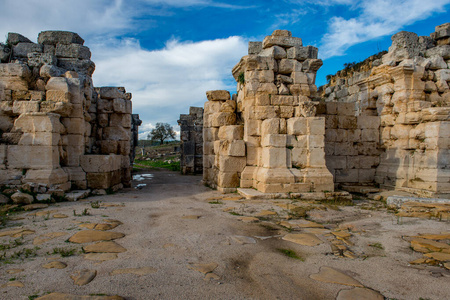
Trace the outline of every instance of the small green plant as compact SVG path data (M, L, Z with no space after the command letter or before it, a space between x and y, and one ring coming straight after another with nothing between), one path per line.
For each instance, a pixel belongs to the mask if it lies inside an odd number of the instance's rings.
M91 208L96 209L100 208L101 201L97 201L99 200L90 202Z
M230 211L229 214L236 216L242 216L242 215L236 212L232 211Z
M383 250L384 248L382 244L377 242L378 243L373 243L369 244L369 246L375 248Z
M210 204L222 204L224 203L219 200L217 200L208 202Z
M10 278L9 281L15 281L17 279L14 277L12 278Z
M50 216L50 212L48 212L44 217L43 216L44 220L48 220Z
M90 215L89 210L90 209L86 208L80 213L82 214L77 214L76 210L73 210L73 215L76 216L86 216Z
M39 297L39 295L35 294L34 295L28 296L28 298L29 300L33 300Z
M53 252L52 253L48 253L49 255L52 254L58 254L62 257L67 257L75 255L76 249L72 248L61 248L55 247L57 248L53 248Z
M294 250L288 249L278 248L277 250L286 256L290 257L291 258L303 261L305 260L303 258L298 256Z
M244 72L241 72L238 76L238 82L242 84L245 84L245 76Z

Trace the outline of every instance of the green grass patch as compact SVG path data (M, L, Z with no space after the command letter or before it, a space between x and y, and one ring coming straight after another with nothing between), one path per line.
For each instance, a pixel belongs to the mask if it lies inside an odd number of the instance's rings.
M153 161L141 160L135 160L135 166L133 167L139 167L144 166L152 168L162 168L167 169L173 171L179 171L181 170L180 166L180 162L171 161L170 163L166 160L172 160L170 159L167 159L163 160L157 160ZM142 166L137 166L137 165L141 165Z
M77 250L73 248L53 248L53 252L51 253L48 252L48 254L58 254L62 257L67 257L75 255L75 254Z
M378 243L373 243L369 244L369 246L375 248L383 250L384 248L382 244L377 242Z
M290 249L288 249L278 248L277 250L281 253L291 258L299 260L304 261L304 258L298 256L296 252Z

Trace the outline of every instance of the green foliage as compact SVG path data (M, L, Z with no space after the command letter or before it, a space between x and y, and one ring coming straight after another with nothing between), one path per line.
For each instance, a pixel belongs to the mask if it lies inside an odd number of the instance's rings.
M166 139L170 138L175 139L175 132L170 124L166 123L156 123L155 128L151 130L151 131L148 135L148 139L152 140L153 141L159 141L161 146L163 144Z
M368 246L375 248L383 250L384 248L382 244L377 242L377 243L368 244L370 245Z
M245 82L245 76L244 72L241 72L238 76L238 82L242 84L246 83Z
M219 200L217 200L208 202L210 204L222 204L224 203Z
M90 202L91 208L96 209L100 208L101 201L97 201L99 200L95 201L92 201Z
M290 249L286 249L278 248L277 250L286 256L290 257L291 258L299 260L304 261L304 259L296 254L296 252Z
M232 211L230 211L229 214L236 216L242 216L242 215L236 212Z
M76 249L72 248L61 248L55 247L57 248L53 248L53 252L47 254L58 254L62 257L67 257L75 255Z
M180 166L180 162L173 161L169 162L166 160L157 160L153 161L141 160L137 160L136 159L135 164L137 164L154 168L163 168L168 169L174 171L179 171L181 170Z
M34 295L28 296L28 298L29 300L33 300L39 297L39 295L35 294Z

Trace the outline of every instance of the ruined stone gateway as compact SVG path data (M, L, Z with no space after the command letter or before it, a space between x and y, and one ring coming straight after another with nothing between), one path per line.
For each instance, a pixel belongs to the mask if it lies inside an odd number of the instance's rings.
M131 94L126 92L124 87L106 87L94 88L91 77L96 65L90 60L91 54L90 49L83 45L84 41L77 33L58 31L44 31L39 34L37 44L19 34L9 32L6 45L0 44L0 132L1 136L0 153L0 184L25 188L27 190L41 193L60 194L71 189L91 189L95 190L118 189L131 184L131 163L134 158L135 137L140 120L137 115L132 115Z
M360 69L346 69L331 78L331 82L317 91L315 80L317 70L322 66L322 61L317 59L318 49L311 46L304 47L300 38L292 37L288 30L276 30L262 42L249 42L249 52L233 69L233 75L237 82L237 94L230 97L229 91L208 91L204 110L203 175L205 183L223 192L231 192L239 188L252 188L264 193L332 192L337 185L348 188L373 186L406 191L429 197L444 197L450 195L450 76L450 22L437 27L430 37L402 31L392 37L393 44L382 58L367 59Z

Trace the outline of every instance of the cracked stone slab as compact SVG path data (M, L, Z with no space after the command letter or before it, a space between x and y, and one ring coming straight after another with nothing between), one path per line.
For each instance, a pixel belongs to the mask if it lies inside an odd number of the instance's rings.
M99 241L106 241L113 240L121 238L125 236L125 234L117 232L110 232L91 230L84 230L86 231L82 231L78 232L71 237L69 239L70 242L77 243L87 243Z
M385 300L384 296L377 292L370 289L357 287L352 289L346 290L341 290L338 294L336 300L362 300L360 299L369 300Z
M320 272L316 274L313 274L309 276L312 279L319 281L344 285L364 288L364 287L360 282L349 276L341 272L329 267L324 266L320 268Z
M128 250L127 249L118 244L113 241L104 241L106 242L101 242L83 247L83 250L87 253L93 253L91 252L98 253L120 253L125 252Z
M53 262L48 263L42 266L43 268L50 269L54 268L59 269L63 269L67 267L67 264L62 262L57 261L53 261Z
M97 273L97 271L95 270L84 269L82 270L76 271L74 274L70 275L71 278L74 282L74 284L80 286L85 285L89 283L96 277Z
M289 234L285 235L282 239L288 241L301 245L308 246L315 246L323 243L316 235L309 233L300 233L298 234Z

